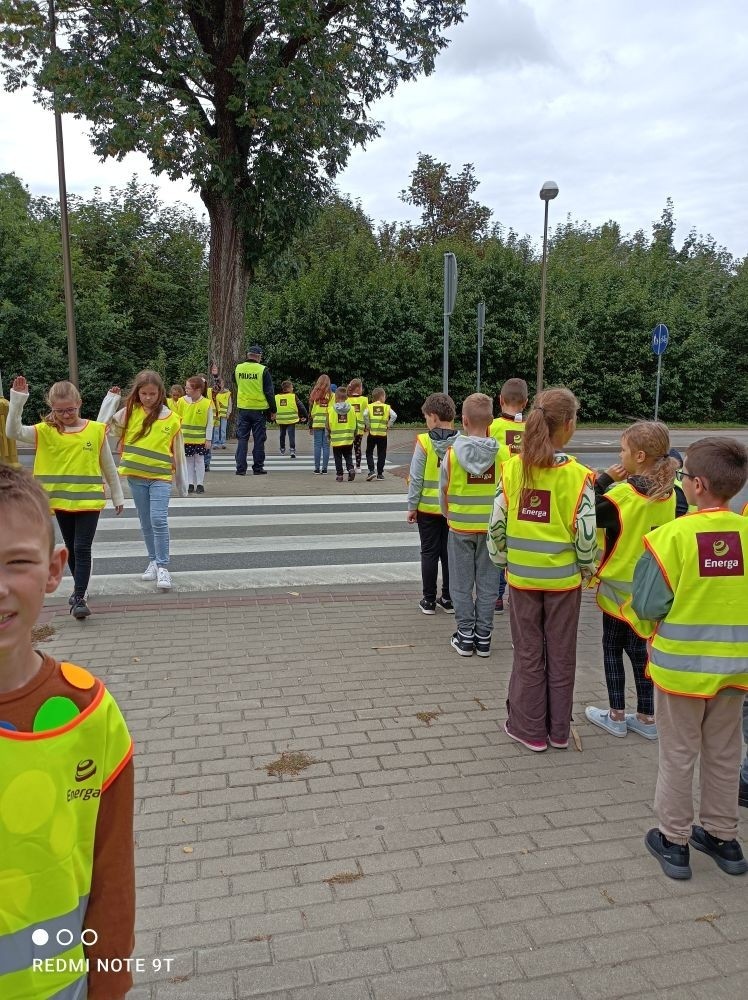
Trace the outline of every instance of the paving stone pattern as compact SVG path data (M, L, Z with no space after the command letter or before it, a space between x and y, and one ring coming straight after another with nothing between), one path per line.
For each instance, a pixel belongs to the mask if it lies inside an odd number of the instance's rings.
M51 620L57 634L43 648L94 669L118 697L137 743L138 957L174 957L171 970L138 975L131 1000L403 1000L441 996L477 1000L589 1000L634 996L641 1000L737 1000L748 993L748 879L730 878L697 853L692 881L680 884L665 878L643 847L642 835L651 825L657 746L633 736L617 742L585 724L583 706L604 699L597 613L588 594L583 604L575 714L584 749L531 754L509 741L501 729L511 652L508 615L497 619L492 658L459 659L447 645L453 620L419 614L416 593L394 599L374 590L350 602L345 594L248 600L192 599L190 607L155 599L136 610L113 602L82 625L61 613ZM298 776L269 777L262 767L289 750L305 751L315 762ZM359 877L337 884L326 881L345 872ZM428 726L415 713L440 712Z

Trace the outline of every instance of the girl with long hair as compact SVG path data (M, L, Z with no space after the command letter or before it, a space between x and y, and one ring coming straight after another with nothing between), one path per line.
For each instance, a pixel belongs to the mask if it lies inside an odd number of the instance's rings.
M313 437L314 455L314 474L327 474L329 461L330 444L327 432L327 415L332 396L330 379L328 374L321 374L317 380L309 395L310 433Z
M119 475L126 478L135 504L149 560L141 579L156 583L156 589L164 591L171 589L168 512L173 480L180 496L186 495L186 467L181 429L181 418L167 406L163 381L157 371L145 370L137 375L122 408L116 409L122 395L119 386L113 386L102 404L99 417L107 420L112 434L118 441L121 454Z
M115 464L106 437L106 428L103 423L80 418L82 399L76 387L68 381L55 382L45 395L49 411L42 421L32 426L22 425L22 413L29 394L28 383L22 375L13 380L7 427L8 436L35 447L34 475L48 494L51 509L58 523L68 554L68 565L74 581L74 589L69 601L71 615L81 621L91 614L86 599L92 564L92 547L100 513L106 503L102 479L108 483L116 515L122 513L124 500Z
M670 453L669 431L664 423L643 420L630 426L622 433L620 461L599 475L595 482L597 527L605 530L605 550L598 574L597 602L603 613L602 636L603 656L609 708L588 707L585 712L588 721L616 737L625 737L630 731L651 740L658 738L654 715L654 691L652 682L646 675L647 654L646 639L653 633L654 623L640 620L631 607L634 568L644 552L643 535L687 512L687 502L681 491L674 488L678 462ZM626 714L624 651L631 662L637 695L637 713Z
M186 380L186 395L180 400L178 412L182 420L182 432L187 463L188 493L205 494L204 482L205 474L209 467L215 411L205 375L196 375Z
M594 492L590 471L563 450L575 432L578 400L567 388L552 388L539 393L526 423L520 454L505 461L489 527L488 550L497 566L506 567L507 582L512 592L509 604L514 656L508 691L506 735L533 751L545 751L548 746L566 750L569 738L576 664L577 629L583 581L593 577L596 543Z

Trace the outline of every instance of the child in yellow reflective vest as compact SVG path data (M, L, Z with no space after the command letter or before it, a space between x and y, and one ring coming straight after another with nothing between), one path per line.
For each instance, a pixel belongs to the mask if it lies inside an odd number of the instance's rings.
M722 871L734 876L748 871L748 863L737 840L738 824L739 767L742 755L741 724L745 693L748 689L748 521L729 509L729 502L748 481L748 450L734 438L705 437L688 446L683 469L683 488L687 501L698 509L645 535L645 550L634 571L632 604L637 616L659 622L649 644L649 674L655 686L655 710L659 739L659 765L654 804L658 825L646 834L645 845L671 879L691 878L689 845L713 858ZM692 784L697 758L700 778L700 824L695 826Z
M509 737L535 752L568 747L576 666L577 627L580 609L582 581L593 577L596 545L594 493L590 471L563 450L575 432L578 401L567 388L552 388L538 394L526 424L521 453L505 461L489 527L488 548L494 563L506 567L511 596L509 608L514 655L507 700L508 717L504 728Z
M353 441L356 433L360 431L363 425L355 410L351 407L347 400L347 389L342 386L336 389L334 402L329 405L327 415L327 431L334 458L336 470L336 480L341 483L344 479L343 472L344 462L348 473L348 481L353 481L355 477L355 470L352 457Z
M182 432L187 462L188 494L205 494L204 484L205 473L209 466L209 454L211 449L215 411L212 402L212 391L208 388L205 376L197 375L188 379L186 383L187 394L180 400L178 414L182 420Z
M183 386L179 384L174 384L170 387L169 394L166 399L166 404L171 411L178 412L179 400L186 394Z
M454 607L457 628L450 641L451 646L460 656L490 656L495 603L498 591L499 574L491 562L486 545L486 534L503 458L498 442L487 433L492 415L491 398L484 394L474 393L466 398L462 406L462 432L451 440L440 469L439 483L441 508L449 527L448 547L450 594Z
M100 514L106 503L102 479L106 479L117 516L123 509L124 499L115 464L106 437L106 427L102 422L82 419L80 415L82 400L75 386L66 381L55 383L46 394L50 411L42 421L33 426L22 425L22 413L29 394L27 381L22 375L13 381L7 427L9 436L35 447L34 474L46 492L68 552L68 564L75 587L69 601L71 614L81 621L91 614L87 601L87 590L91 574L93 542Z
M296 459L296 424L307 422L308 416L307 409L294 391L293 383L288 380L281 382L281 393L275 394L276 416L275 421L279 427L280 431L279 450L281 455L285 455L287 437L289 446L290 458Z
M450 614L454 613L449 587L448 544L449 530L446 518L442 515L439 489L440 469L448 448L458 433L454 428L455 404L451 397L443 393L433 393L425 399L422 409L428 431L417 436L408 479L408 523L417 524L421 543L420 549L423 592L419 607L424 614L434 615L437 607ZM442 574L442 595L437 598L437 579L440 562Z
M501 445L507 447L510 455L519 454L525 427L523 415L528 403L528 387L526 381L520 378L509 378L502 386L498 398L500 413L498 417L493 420L488 432L498 440ZM504 601L506 586L506 577L503 567L500 572L499 595L496 602L496 614L504 614Z
M217 377L213 394L213 398L215 414L212 446L212 450L226 450L227 430L228 420L232 411L232 392L226 388L222 379Z
M646 676L646 639L651 633L653 623L640 621L631 609L631 589L635 565L644 550L643 536L650 530L688 512L682 492L674 489L676 461L670 454L669 429L660 422L640 421L627 428L621 436L620 464L613 465L595 478L597 528L605 530L605 550L598 572L597 602L603 614L602 629L603 658L609 705L606 710L589 705L585 713L588 721L616 737L625 737L629 731L651 740L658 738L654 715L654 693L652 683ZM637 695L637 712L627 714L625 710L625 686L624 651L631 662Z
M121 396L120 387L112 387L102 403L98 418L108 423L112 436L119 441L120 460L119 475L126 478L137 512L149 560L140 580L156 583L156 590L165 591L171 589L168 513L169 503L173 487L179 496L185 496L187 489L187 472L181 428L181 417L168 407L163 382L156 371L144 370L136 376L123 408L118 409Z
M394 425L398 415L386 401L386 394L384 388L378 387L372 391L372 400L363 412L363 423L368 432L366 451L366 457L368 470L367 481L384 479L384 468L386 460L388 437L388 430ZM375 447L377 451L377 463L375 472L374 457Z
M126 964L134 945L135 901L133 819L134 811L132 741L117 704L101 682L84 669L35 650L31 637L46 594L53 594L60 582L68 555L63 545L56 548L47 495L27 472L0 465L0 865L3 870L0 897L0 997L9 1000L19 998L82 997L121 1000L133 984ZM104 959L122 971L105 972ZM52 968L44 967L46 958L52 958Z
M368 400L367 396L363 394L363 385L362 380L358 378L354 378L348 385L348 401L352 407L356 412L358 417L362 417L368 406ZM354 442L353 447L356 470L357 474L361 472L361 463L362 459L361 446L363 434L358 432L354 437Z
M327 474L328 470L330 444L327 429L327 420L328 410L331 398L331 383L328 374L320 375L310 393L309 400L309 432L313 439L314 463L314 474Z

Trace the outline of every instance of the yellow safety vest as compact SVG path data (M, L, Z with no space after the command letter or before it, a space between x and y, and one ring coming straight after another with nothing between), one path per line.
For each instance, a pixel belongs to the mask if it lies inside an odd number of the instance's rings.
M120 475L141 478L167 481L171 481L173 464L172 447L173 441L182 424L181 418L173 412L167 416L157 418L144 436L138 437L146 415L143 407L135 407L124 433L122 453L118 471Z
M299 415L297 401L295 393L283 393L275 395L276 411L276 422L280 425L290 425L299 423Z
M73 687L99 687L91 705L67 723L45 731L17 732L0 727L0 867L0 996L12 1000L45 1000L52 997L72 1000L86 995L86 964L81 940L91 885L96 827L101 796L131 759L133 743L117 704L99 680L72 664L62 664L62 671L76 671ZM33 969L33 959L53 959L53 970ZM39 940L41 930L48 936L46 943Z
M208 414L213 402L206 397L202 397L198 402L184 402L180 400L179 414L182 420L182 431L185 444L205 444L207 431Z
M450 445L446 453L445 460L448 475L447 490L447 520L450 529L457 532L486 533L491 516L496 489L501 473L501 451L497 451L495 462L482 474L476 475L467 472L459 463Z
M500 415L499 417L493 420L489 428L489 434L509 449L510 455L519 454L525 427L525 421L512 421L507 419Z
M330 441L333 447L337 447L352 444L359 427L359 420L354 410L350 408L344 413L335 412L334 404L330 404L328 411L330 434Z
M743 508L742 511L742 516L747 517L748 517L748 503L746 503Z
M657 687L672 694L711 698L727 687L748 690L748 584L746 578L746 560L748 556L748 520L729 510L705 510L679 518L646 535L643 543L656 560L673 595L673 602L665 619L658 624L650 644L648 672Z
M364 396L349 396L347 400L356 413L360 424L363 420L363 415L369 404L368 397Z
M223 390L215 394L215 403L217 415L220 418L225 418L228 411L229 402L231 398L231 392L228 390Z
M375 401L368 404L369 422L370 434L374 436L387 436L390 413L391 408L389 404Z
M590 482L590 471L571 458L550 468L532 468L532 489L522 490L523 466L520 456L514 456L505 463L502 471L503 489L507 504L507 581L517 589L552 591L572 590L581 585L581 575L577 562L575 540L577 514L585 486Z
M325 401L315 401L311 403L311 423L312 429L317 430L326 428L327 422L328 409L330 400L329 398Z
M263 379L265 366L257 362L245 362L238 365L235 370L235 379L238 387L237 404L237 409L267 410L268 404L263 389Z
M435 450L428 433L422 433L417 436L417 443L416 447L421 446L426 454L426 462L424 470L421 496L416 509L422 513L440 515L442 514L439 494L441 461Z
M106 504L102 478L100 455L105 439L106 427L103 423L87 421L85 427L78 431L61 433L55 428L44 422L35 425L36 435L36 452L34 464L34 476L48 494L50 509L75 512L101 510Z
M175 413L179 414L180 410L180 402L183 397L179 397L179 399L175 400L170 397L166 397L166 404L171 411Z
M676 515L676 498L674 490L665 498L650 501L628 482L620 482L611 487L605 494L605 498L613 504L618 512L621 531L598 571L599 584L596 597L598 606L606 613L627 622L641 638L647 638L653 634L656 622L639 619L631 606L632 585L635 565L644 551L644 534L673 520Z

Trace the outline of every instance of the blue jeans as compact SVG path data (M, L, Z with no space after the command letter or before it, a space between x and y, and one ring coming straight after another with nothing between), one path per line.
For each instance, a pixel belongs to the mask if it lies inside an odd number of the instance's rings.
M237 441L236 456L236 470L240 473L246 473L249 436L253 435L252 471L262 471L265 461L266 419L266 410L238 409L236 429Z
M329 462L330 445L326 429L322 428L313 430L314 456L314 464L315 470L327 470Z
M296 441L296 425L290 424L292 425L280 425L280 451L285 450L286 434L288 435L288 440L290 451L295 453Z
M227 417L219 417L214 423L212 443L214 447L223 447L226 445Z
M506 589L506 578L505 571L502 567L500 570L499 589L498 598L503 599Z
M167 566L169 562L169 543L168 506L172 485L170 481L143 479L145 478L126 477L131 491L138 515L148 555L149 561L154 562L159 566Z

